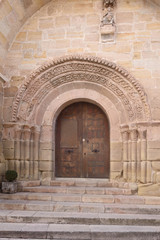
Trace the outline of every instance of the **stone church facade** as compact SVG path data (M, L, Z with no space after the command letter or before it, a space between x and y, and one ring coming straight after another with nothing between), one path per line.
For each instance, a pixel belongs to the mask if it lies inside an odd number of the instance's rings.
M57 175L56 165L58 161L57 148L58 141L56 135L58 119L62 111L73 104L83 102L97 106L105 114L108 124L108 140L104 139L103 146L108 149L108 154L104 161L103 170L110 173L106 176L112 180L117 179L123 181L145 184L150 189L158 190L160 182L160 98L160 6L159 1L127 0L108 1L96 0L68 0L34 1L1 0L0 5L1 16L0 23L0 49L1 53L0 98L0 175L2 179L6 169L14 169L18 172L19 180L41 180L41 184L48 185ZM87 140L82 137L79 146L78 155L85 149L91 149L94 156L101 161L101 149L93 149L92 145L99 146L94 136L86 146ZM66 155L70 162L70 170L74 170L72 159L74 147L69 145ZM66 129L68 137L66 142L70 141L70 135ZM97 167L93 165L91 170L96 171ZM78 156L83 160L83 154ZM75 155L74 161L79 158ZM71 132L75 131L71 127Z

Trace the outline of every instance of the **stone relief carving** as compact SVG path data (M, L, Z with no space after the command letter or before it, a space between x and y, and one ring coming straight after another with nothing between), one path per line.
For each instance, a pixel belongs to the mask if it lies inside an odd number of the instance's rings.
M26 119L26 113L29 109L28 117L33 108L35 107L27 105L31 103L31 99L35 101L35 103L40 102L47 93L50 90L73 79L72 81L75 81L80 78L86 81L93 81L98 84L100 84L114 92L118 96L116 97L120 98L121 91L126 98L121 99L121 103L125 104L125 108L132 109L133 114L128 114L131 121L131 116L135 115L136 118L143 120L150 119L150 111L146 95L143 89L140 85L127 71L113 63L98 58L87 56L81 56L72 56L61 58L56 61L52 61L46 64L33 73L26 81L22 86L19 91L14 102L13 109L13 121L17 121L17 114L21 115L23 112ZM82 73L76 76L74 75L74 80L72 76L77 70ZM21 102L24 102L22 109L21 106ZM62 73L66 77L64 78L62 77ZM91 75L94 74L95 78Z
M103 15L101 23L101 27L105 26L106 25L110 25L114 26L115 24L113 11L111 7L110 7L106 9L108 10L107 11L105 10L103 11Z
M102 42L107 42L114 41L115 39L115 23L114 12L114 8L116 4L116 0L105 0L103 1L102 18L100 26L101 36Z

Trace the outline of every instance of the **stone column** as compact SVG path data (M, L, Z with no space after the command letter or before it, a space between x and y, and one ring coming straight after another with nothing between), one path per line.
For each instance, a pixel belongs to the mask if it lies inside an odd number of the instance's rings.
M31 128L31 132L30 147L30 179L34 179L34 138L33 140L34 136L34 127Z
M122 132L123 148L123 178L126 180L128 180L129 162L128 153L128 140L129 138L128 131L124 131Z
M3 91L4 87L3 89L4 80L0 77L0 181L1 181L4 175L6 169L5 168L5 161L3 153L2 137L2 132L3 126L2 128L3 122L3 97L4 97L3 95Z
M29 167L30 163L29 164L30 156L30 137L31 133L30 128L28 125L25 125L24 128L24 152L25 168L25 179L28 179L29 177L29 171L30 165Z
M144 129L142 129L139 131L141 143L141 181L142 183L146 183L147 167L147 142L146 135L147 131Z
M129 130L128 133L128 181L131 181L132 179L132 169L131 154L131 146L132 148L131 143L131 135Z
M15 156L15 166L18 176L19 179L20 177L20 167L21 151L21 140L22 130L22 126L18 125L17 125L15 129L15 151L14 149Z
M137 181L141 181L141 141L139 132L138 130L138 134L137 147Z
M40 131L40 127L36 126L34 129L33 139L34 143L34 179L37 179L35 180L39 179L39 145Z
M20 175L22 179L25 179L25 137L24 128L22 128L21 144L21 152L20 150L21 154L20 160L21 158L20 165Z
M131 153L132 169L132 182L136 182L137 180L137 144L138 136L137 129L133 129L132 131L131 129Z
M15 155L14 151L15 135L14 127L15 125L11 123L4 123L3 126L3 148L4 156L6 160L5 161L6 170L14 170L15 168Z

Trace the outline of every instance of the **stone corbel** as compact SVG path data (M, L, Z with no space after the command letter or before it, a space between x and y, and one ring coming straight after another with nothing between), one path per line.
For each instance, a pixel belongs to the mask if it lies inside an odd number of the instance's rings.
M116 0L103 0L103 11L102 15L101 26L100 25L102 41L103 42L113 41L114 40L115 26L114 9L114 8L116 4Z

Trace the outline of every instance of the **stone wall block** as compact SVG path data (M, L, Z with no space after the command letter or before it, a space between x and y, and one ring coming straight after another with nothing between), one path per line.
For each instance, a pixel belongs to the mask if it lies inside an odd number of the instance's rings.
M141 181L142 183L146 183L147 167L147 162L146 161L142 161L141 164Z
M37 32L31 31L33 32L28 32L27 40L30 41L35 41L43 39L42 38L42 32L40 31L35 31Z
M9 160L13 160L14 158L14 149L3 149L3 151L5 159Z
M152 169L155 171L160 171L160 161L152 161Z
M158 171L157 176L156 182L159 183L160 183L160 171L159 173Z
M110 165L111 170L111 171L115 172L113 171L119 172L117 171L122 172L122 166L123 166L122 162L111 162L111 165L110 163L111 166Z
M5 171L6 171L6 167L5 163L0 163L0 180L1 182L4 177Z
M11 170L15 170L15 161L13 160L9 160L7 161L8 163L8 169Z
M20 172L20 160L15 160L15 169L18 175L18 179L20 179L20 175L21 177Z
M160 148L158 149L148 149L148 150L147 154L148 160L155 161L160 161Z
M122 143L120 142L111 142L111 147L110 145L111 151L111 161L122 161Z
M40 149L43 150L52 150L53 146L53 143L51 142L42 142L41 140L40 145Z
M14 141L12 140L3 140L2 142L4 150L5 149L14 149Z
M45 161L43 160L51 161L53 157L52 156L52 150L42 150L41 148L40 153L40 160Z
M52 169L53 163L52 161L40 161L39 164L39 170L42 171L50 171Z
M128 180L128 169L129 165L128 162L123 162L123 176L124 180Z
M34 174L34 179L37 180L39 179L39 161L34 161L33 163L34 169L33 176Z
M152 173L151 162L147 161L147 183L151 183L151 177Z

